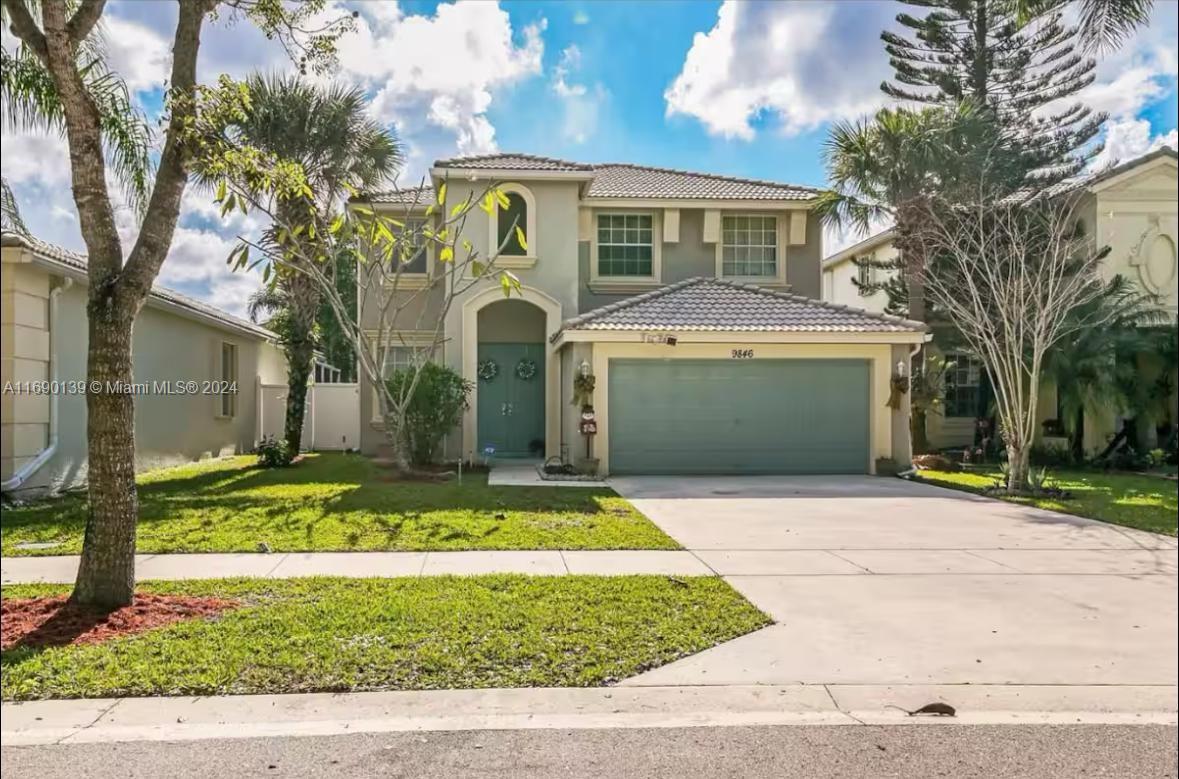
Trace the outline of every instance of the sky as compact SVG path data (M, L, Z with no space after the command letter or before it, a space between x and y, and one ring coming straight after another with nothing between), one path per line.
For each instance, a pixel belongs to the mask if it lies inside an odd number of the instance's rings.
M359 11L356 31L342 40L334 79L361 86L371 98L372 116L395 131L409 154L399 185L417 184L435 160L457 155L515 151L589 162L628 162L823 186L822 144L832 122L859 118L888 103L878 85L892 75L879 38L905 7L895 2L860 0L697 1L587 2L333 0L333 11ZM1177 146L1177 4L1171 0L1156 0L1152 23L1098 63L1096 82L1080 96L1085 103L1110 115L1098 164L1127 159L1163 145ZM240 315L260 280L256 273L230 272L224 262L238 235L258 232L258 218L236 214L222 222L208 192L188 188L179 226L158 282ZM2 173L17 194L25 220L38 237L79 251L84 248L70 192L66 145L61 138L4 129ZM110 59L148 116L158 116L169 65L175 5L169 0L111 0L104 24ZM243 22L225 16L205 29L198 66L201 81L293 68L284 51ZM117 214L128 251L138 227L133 213L124 207ZM825 249L828 254L864 236L830 233ZM2 45L11 50L16 41L6 29Z

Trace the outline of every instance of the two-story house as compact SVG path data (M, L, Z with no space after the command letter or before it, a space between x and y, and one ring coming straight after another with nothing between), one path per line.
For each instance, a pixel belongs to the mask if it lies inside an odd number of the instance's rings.
M1118 274L1130 280L1174 316L1179 309L1179 268L1175 247L1179 246L1176 150L1166 147L1080 179L1062 190L1066 195L1080 197L1077 209L1081 228L1101 246L1111 247L1102 265L1102 276L1108 280ZM976 418L985 412L985 373L979 360L966 351L946 354L951 367L947 370L944 413L927 418L929 440L935 448L953 448L973 444ZM867 268L856 259L893 260L897 255L891 229L876 234L823 260L823 300L882 312L888 300L883 291L867 293L852 281L883 281L867 275L881 270ZM1123 426L1118 408L1090 409L1085 413L1083 444L1086 453L1100 451ZM1054 436L1061 415L1056 388L1050 384L1042 388L1039 412L1041 442L1063 447L1065 441ZM1143 382L1157 380L1158 359L1151 355L1139 355L1139 374ZM1168 419L1153 420L1161 426L1173 425L1179 416L1179 398L1172 394ZM1142 446L1155 446L1158 434L1151 426L1141 426ZM1169 386L1176 387L1179 379L1172 375Z
M445 316L445 342L438 358L472 382L475 390L460 430L447 445L446 456L477 459L490 449L497 456L596 458L602 473L872 473L882 463L908 465L908 399L893 391L894 378L907 375L910 355L927 337L922 324L821 301L821 228L813 211L817 190L802 186L624 164L586 164L519 154L500 154L438 161L430 171L434 189L446 183L448 204L479 196L493 182L507 194L508 207L471 211L464 235L485 258L504 246L493 262L521 279L521 291L506 297L498 284L476 284L453 302ZM374 452L384 441L372 387L362 388L362 450ZM434 256L422 256L404 277L411 286L428 286L450 270ZM584 404L574 402L574 380L591 376L595 384L590 401L596 433L583 435ZM363 198L381 208L404 211L407 202L431 203L434 197L403 191ZM394 369L429 332L397 332L388 369ZM426 310L405 321L431 322L430 306L440 306L440 294L420 295ZM509 228L518 223L526 233L526 247L516 242ZM373 329L372 308L361 303L362 323Z

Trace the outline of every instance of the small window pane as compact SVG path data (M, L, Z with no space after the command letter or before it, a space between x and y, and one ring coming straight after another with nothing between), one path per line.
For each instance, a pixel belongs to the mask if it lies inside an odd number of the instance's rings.
M776 248L777 242L776 217L756 215L731 215L722 218L721 271L723 275L739 277L773 277L777 275Z
M523 197L517 193L507 193L508 207L499 209L497 218L498 230L498 246L504 247L500 254L514 256L524 256L526 251L520 243L515 227L526 233L527 229L527 206ZM526 240L531 240L532 236L526 236Z
M653 217L649 214L600 214L598 218L597 272L600 277L619 276L650 277L653 273Z

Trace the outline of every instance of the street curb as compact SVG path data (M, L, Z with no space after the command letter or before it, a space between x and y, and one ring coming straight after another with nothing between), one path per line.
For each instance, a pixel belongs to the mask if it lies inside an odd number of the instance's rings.
M1036 724L1177 725L1176 686L1100 687L949 685L791 685L782 686L502 689L74 700L3 703L0 736L4 746L147 741L183 741L210 739L407 732L536 729L608 729L756 726L871 725L1021 725ZM917 707L937 699L957 704L958 717L914 717L887 706Z

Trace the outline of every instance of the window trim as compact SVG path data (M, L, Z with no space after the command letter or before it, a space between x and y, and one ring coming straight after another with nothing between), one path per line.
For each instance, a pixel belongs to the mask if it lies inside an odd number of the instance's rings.
M494 260L494 267L500 269L525 269L532 268L538 260L537 251L537 228L536 199L530 189L517 182L508 182L499 185L499 189L506 194L516 194L524 199L526 210L526 216L524 228L528 247L525 255L499 255ZM498 247L499 243L499 218L501 211L497 201L493 213L488 218L488 243L487 253L489 257Z
M855 270L855 277L859 284L875 284L877 275L876 273L877 269L873 266L864 266L856 264L859 261L870 262L875 260L875 254L870 254L866 255L858 255L851 258L851 261ZM861 286L856 287L858 294L862 297L868 297L875 293L867 291Z
M217 340L216 373L217 381L238 383L240 392L240 347L236 342L225 340ZM216 403L214 413L215 418L230 420L237 418L239 409L238 393L228 393L222 392L216 394ZM225 368L225 351L227 346L232 350L231 375L226 375ZM228 397L230 408L226 414L225 404Z
M945 360L955 362L953 367L948 369L945 384L943 401L944 417L948 419L977 419L977 403L982 384L982 377L985 367L979 358L965 351L954 351L945 355ZM960 386L972 388L976 391L976 408L974 413L967 416L950 413L949 400L950 386L956 387ZM960 385L955 381L952 386L949 379L951 371L956 376L959 360L968 360L978 364L978 378L975 384Z
M592 214L590 241L590 283L602 290L622 292L635 288L644 289L659 286L662 282L662 263L663 225L662 210L636 209L617 209L601 210L595 209ZM652 267L650 276L633 276L603 275L599 274L599 244L598 239L599 219L604 216L637 216L650 216L652 221Z
M424 249L426 256L426 270L422 273L403 271L397 276L396 288L400 290L413 291L420 290L430 286L434 278L435 259L436 255L434 241L427 241ZM410 221L420 222L425 226L431 226L432 220L420 213L413 213L400 219L408 226ZM393 284L391 280L385 283L386 288L392 288Z
M788 250L787 246L789 237L788 230L789 220L781 218L778 213L751 211L721 211L720 216L719 231L715 245L715 278L762 286L783 286L787 284L786 269ZM724 274L724 223L727 218L748 217L770 218L774 220L776 241L775 274L771 276L732 276Z

